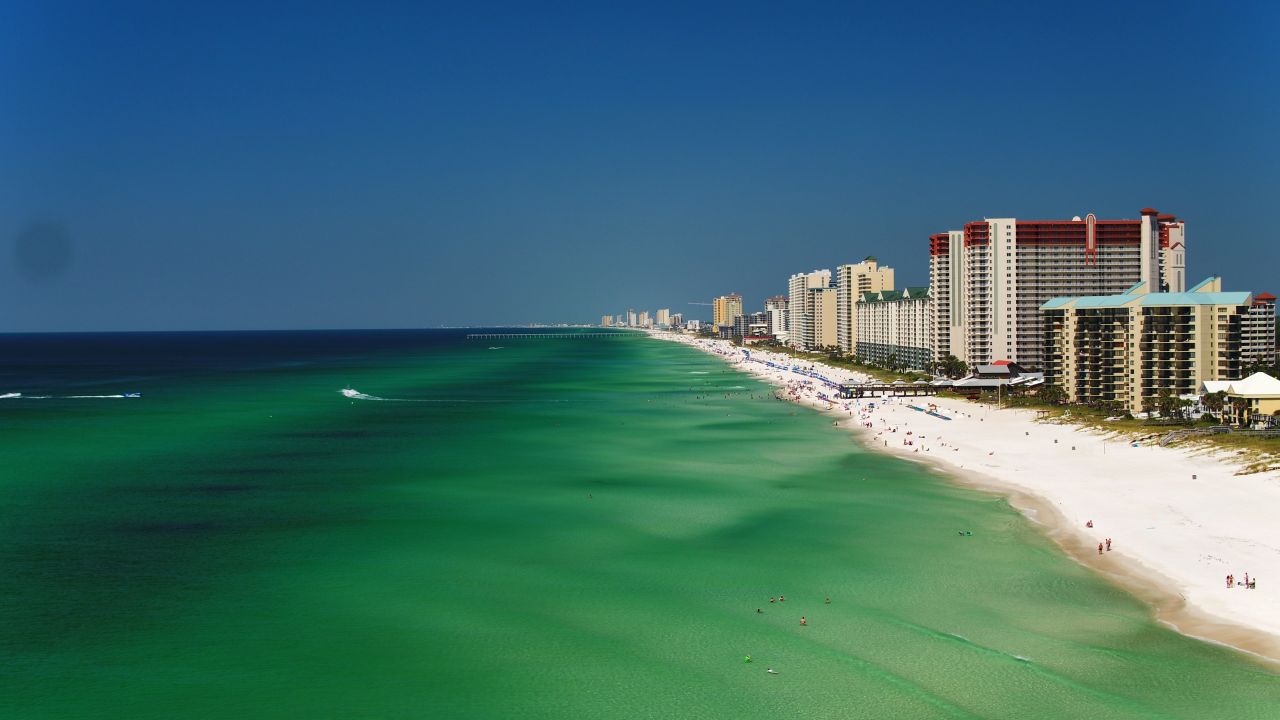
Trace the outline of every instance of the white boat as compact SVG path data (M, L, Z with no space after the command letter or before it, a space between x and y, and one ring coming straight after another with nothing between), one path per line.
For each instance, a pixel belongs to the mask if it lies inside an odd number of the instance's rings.
M348 387L343 389L340 391L345 397L352 398L357 398L361 396L360 392L354 389Z
M0 399L14 399L22 397L22 393L18 392L12 392L8 393L0 394Z

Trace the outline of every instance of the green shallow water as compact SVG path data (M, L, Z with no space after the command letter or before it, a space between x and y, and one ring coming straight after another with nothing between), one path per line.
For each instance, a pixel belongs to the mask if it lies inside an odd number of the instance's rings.
M1155 624L1139 602L1068 560L1002 500L945 483L912 464L865 451L822 416L773 399L765 386L689 348L645 339L507 341L500 351L451 333L421 333L384 347L360 334L328 337L342 352L298 352L294 361L255 363L252 337L230 362L130 380L147 391L140 401L0 401L0 492L0 718L1280 718L1280 677L1236 652L1184 638ZM73 356L51 384L116 370ZM422 402L348 400L335 392L347 383L373 396ZM193 362L179 344L169 348L175 365Z

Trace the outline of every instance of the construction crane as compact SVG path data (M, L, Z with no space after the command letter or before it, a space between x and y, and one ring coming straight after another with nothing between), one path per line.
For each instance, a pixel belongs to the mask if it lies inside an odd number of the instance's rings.
M713 306L714 304L715 303L701 302L689 302L686 304L692 305L696 305Z

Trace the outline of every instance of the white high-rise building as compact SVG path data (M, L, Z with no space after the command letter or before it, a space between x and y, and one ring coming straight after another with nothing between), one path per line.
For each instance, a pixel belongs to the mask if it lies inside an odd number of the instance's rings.
M808 290L815 288L825 288L831 286L831 270L816 270L811 272L796 274L790 277L788 285L788 337L791 345L802 350L809 349L804 338L813 336L813 328L808 326L812 319L812 298Z
M1094 215L1062 221L1021 221L1014 218L991 218L965 224L964 229L930 236L931 286L934 296L934 350L937 360L950 353L974 366L1006 359L1030 368L1044 367L1045 332L1040 307L1051 298L1122 294L1140 280L1165 293L1185 291L1185 222L1146 207L1138 220L1098 220Z
M1276 361L1276 297L1269 293L1261 292L1253 295L1252 303L1249 312L1242 317L1242 337L1241 352L1243 365L1247 366L1258 363L1274 365Z
M891 290L864 293L855 304L858 331L856 353L861 360L885 367L906 368L923 371L933 359L934 353L932 344L934 336L932 302L928 288L910 287L900 292Z
M894 269L887 267L879 267L876 258L870 256L860 263L840 265L836 269L837 307L837 344L841 351L847 354L855 353L858 340L856 327L857 321L854 304L866 293L894 289Z
M784 343L788 341L787 329L788 309L788 297L779 295L768 298L765 303L765 310L770 334L774 336L777 340Z

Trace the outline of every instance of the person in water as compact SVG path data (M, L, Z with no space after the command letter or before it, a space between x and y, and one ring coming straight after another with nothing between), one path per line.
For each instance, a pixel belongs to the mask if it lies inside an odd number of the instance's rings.
M807 626L807 621L806 619L803 615L800 620L800 625L805 626Z
M825 604L831 604L831 600L828 596L825 600Z
M762 610L761 608L757 608L757 614L762 614Z

